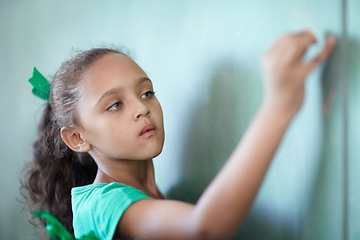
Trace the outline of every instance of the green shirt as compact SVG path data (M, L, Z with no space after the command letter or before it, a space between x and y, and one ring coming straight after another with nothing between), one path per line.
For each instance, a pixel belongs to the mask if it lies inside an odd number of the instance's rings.
M129 206L136 201L147 198L150 198L142 191L126 185L118 183L98 183L96 184L92 184L80 187L73 188L71 192L72 198L73 224L75 236L76 238L80 238L84 235L89 234L92 230L101 240L111 240L113 237L120 219L122 215Z

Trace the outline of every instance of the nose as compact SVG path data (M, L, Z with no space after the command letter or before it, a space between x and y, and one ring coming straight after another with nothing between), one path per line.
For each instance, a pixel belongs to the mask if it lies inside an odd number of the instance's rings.
M142 117L150 117L150 110L146 104L140 100L136 102L134 108L134 120L137 120L141 118Z

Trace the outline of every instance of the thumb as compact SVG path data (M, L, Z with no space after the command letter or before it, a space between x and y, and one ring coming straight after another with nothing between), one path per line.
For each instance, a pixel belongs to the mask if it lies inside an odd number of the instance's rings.
M336 40L334 36L329 36L328 35L326 44L320 53L315 57L311 60L305 64L306 73L310 73L314 68L324 60L329 57L329 56L334 48L335 44L336 44Z

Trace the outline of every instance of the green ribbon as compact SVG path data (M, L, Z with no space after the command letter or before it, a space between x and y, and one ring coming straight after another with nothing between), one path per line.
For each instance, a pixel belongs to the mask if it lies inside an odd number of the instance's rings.
M49 101L50 93L50 83L34 66L33 75L29 80L29 81L33 87L32 92L33 94L42 99L45 100Z
M33 215L37 217L41 217L45 219L46 220L48 224L47 223L46 229L50 236L53 240L76 240L66 229L57 219L48 212L44 210L42 210L37 212L33 212ZM85 236L78 240L101 240L93 233L95 232L91 232L91 233Z

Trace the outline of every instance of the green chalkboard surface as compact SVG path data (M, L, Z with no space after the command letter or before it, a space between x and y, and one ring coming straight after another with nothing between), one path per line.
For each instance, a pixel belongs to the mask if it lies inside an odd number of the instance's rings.
M360 3L356 0L273 0L219 0L182 1L150 0L118 1L114 0L94 1L0 0L0 126L0 164L0 192L4 193L0 205L0 239L38 239L28 221L29 215L15 199L20 198L19 189L20 172L24 163L30 161L31 147L43 103L32 96L27 81L35 65L46 77L54 74L61 62L71 56L76 49L81 50L99 46L111 46L122 47L146 72L154 83L156 93L163 107L166 137L163 153L154 161L158 186L167 197L195 203L203 191L223 165L240 139L257 110L262 99L262 79L260 61L263 54L276 39L285 33L309 29L316 34L318 41L310 51L308 57L316 53L323 45L326 34L331 33L337 36L338 44L333 55L328 61L312 72L307 81L305 103L286 133L273 161L255 202L235 239L270 240L343 240L360 238L360 160L359 142L360 130L360 17Z

